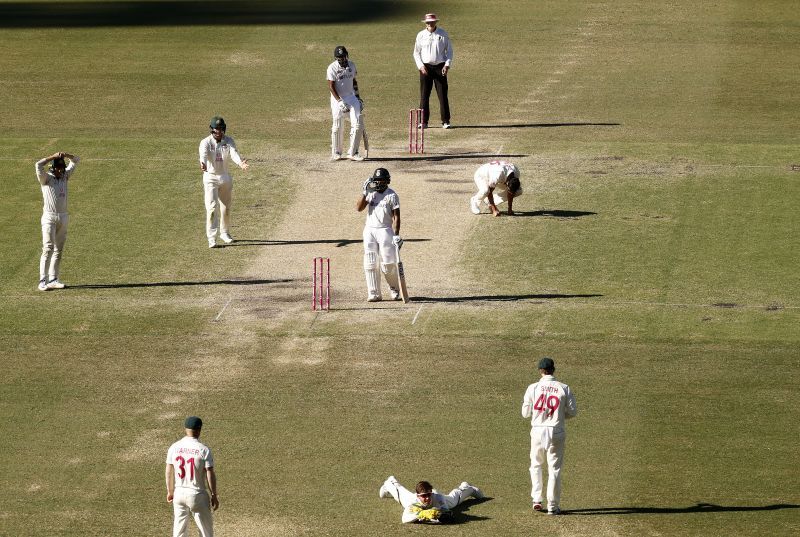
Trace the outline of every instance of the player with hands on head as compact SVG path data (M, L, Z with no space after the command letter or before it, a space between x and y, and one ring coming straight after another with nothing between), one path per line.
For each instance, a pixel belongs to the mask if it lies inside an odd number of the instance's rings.
M331 160L336 161L342 158L344 139L344 117L349 116L351 126L350 135L350 143L347 158L354 161L361 161L365 158L358 153L362 138L364 138L366 151L366 142L363 112L363 102L359 94L358 84L356 79L357 71L355 63L350 60L346 47L339 45L334 48L334 61L328 66L326 75L330 96L332 119L331 150Z
M399 196L389 186L391 179L389 171L384 168L377 168L372 175L364 182L362 193L357 202L356 209L360 212L368 208L365 226L363 231L364 255L364 269L366 278L369 302L382 301L379 268L383 274L390 289L392 300L399 300L401 296L399 289L399 275L397 269L397 253L394 245L402 245L402 240L399 235L401 222Z
M470 209L473 214L480 214L481 210L480 206L481 202L486 203L494 216L501 216L496 205L506 201L508 205L507 215L513 215L513 200L522 195L522 189L520 183L520 172L516 165L500 160L487 163L479 167L474 174L474 181L478 189L477 193L470 199Z
M185 437L170 446L166 457L165 477L167 492L167 502L173 504L174 516L173 537L189 537L189 518L193 517L202 537L214 537L213 524L211 511L219 508L219 500L217 490L217 479L214 467L214 459L210 449L199 441L203 424L201 418L191 415L184 421Z
M68 182L81 158L65 152L57 152L36 162L35 167L37 179L41 187L43 198L43 213L41 219L42 239L43 245L40 266L38 291L46 291L56 289L62 289L66 286L59 279L61 257L66 243L68 219L67 206L67 200ZM46 171L45 166L51 162L50 169ZM65 159L71 162L67 165Z
M200 167L203 173L204 197L206 212L206 233L210 248L215 248L217 234L219 230L220 238L226 245L235 241L230 234L231 204L232 200L232 177L229 172L228 161L233 161L243 170L249 170L248 161L241 156L232 137L226 135L226 122L221 116L214 116L209 123L210 135L201 140L199 147Z
M554 376L555 366L554 361L548 357L544 357L538 362L539 381L529 385L525 392L521 411L523 418L531 420L530 474L532 483L531 495L534 511L543 511L543 467L546 463L548 468L547 499L547 512L551 515L560 515L561 473L566 441L566 430L565 421L578 415L575 397L569 386L556 380Z
M478 488L464 481L447 495L440 494L427 480L418 482L413 493L400 484L394 476L389 476L379 489L379 498L386 498L391 497L403 506L402 523L424 523L433 524L446 523L452 519L452 510L458 505L470 498L483 499L484 495Z

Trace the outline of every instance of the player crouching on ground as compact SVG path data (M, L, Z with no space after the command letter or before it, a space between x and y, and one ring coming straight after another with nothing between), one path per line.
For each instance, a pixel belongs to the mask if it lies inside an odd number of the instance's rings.
M452 509L469 498L483 499L484 495L478 488L466 482L462 483L448 494L444 495L435 490L429 482L425 481L418 482L415 488L416 494L412 493L398 482L394 476L389 476L380 488L379 493L380 498L392 497L403 506L402 523L413 523L411 522L434 524L445 523L452 520Z
M473 178L479 191L470 199L470 207L473 214L481 214L480 203L485 201L494 216L500 216L500 212L497 208L497 204L507 201L508 205L507 215L513 215L513 199L522 195L522 189L520 185L520 173L516 165L503 161L492 161L479 167Z
M403 242L399 234L401 221L399 197L389 186L391 176L386 168L378 168L363 184L362 196L358 199L356 209L360 212L368 207L368 214L363 232L364 256L364 268L367 285L369 302L376 302L382 300L377 260L381 260L380 268L390 288L392 300L400 300L399 277L397 270L397 253L394 246L401 247Z

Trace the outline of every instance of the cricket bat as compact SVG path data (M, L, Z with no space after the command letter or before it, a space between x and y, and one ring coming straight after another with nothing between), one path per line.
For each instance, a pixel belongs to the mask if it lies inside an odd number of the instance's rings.
M405 276L403 264L400 257L400 248L395 243L396 257L396 269L398 277L399 287L400 292L403 303L408 303L410 300L409 295L407 289Z
M363 130L363 141L365 153L363 157L368 158L369 154L369 141L366 129L365 127Z

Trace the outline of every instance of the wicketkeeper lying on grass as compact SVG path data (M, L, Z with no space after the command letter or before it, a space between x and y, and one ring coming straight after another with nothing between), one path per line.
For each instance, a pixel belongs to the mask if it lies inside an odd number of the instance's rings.
M454 489L449 494L444 495L435 490L428 481L419 481L416 486L416 494L412 493L398 482L394 476L389 476L380 488L379 493L380 498L392 497L403 506L404 510L401 519L404 524L413 522L434 524L445 523L452 519L451 510L470 497L480 499L484 497L483 493L477 488L466 482L462 482L459 487Z

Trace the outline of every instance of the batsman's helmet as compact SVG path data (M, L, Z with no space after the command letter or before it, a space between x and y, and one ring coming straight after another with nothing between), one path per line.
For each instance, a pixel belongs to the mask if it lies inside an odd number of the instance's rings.
M334 52L334 57L338 59L339 58L345 58L349 56L348 52L345 46L341 45L335 47Z
M222 131L226 131L226 124L224 120L221 116L214 116L210 121L210 126L209 124L211 130L217 129Z
M384 182L389 185L391 177L388 170L384 168L378 168L373 172L372 179L377 181Z
M54 159L53 160L51 164L51 170L55 170L57 169L62 170L62 171L66 169L66 165L65 161L62 157L58 157Z

